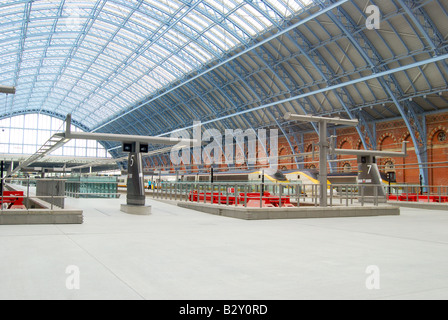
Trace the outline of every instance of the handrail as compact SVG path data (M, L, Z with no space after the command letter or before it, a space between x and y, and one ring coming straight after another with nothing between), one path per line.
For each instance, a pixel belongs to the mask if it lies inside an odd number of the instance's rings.
M303 206L318 206L321 189L319 185L313 184L294 184L230 183L178 182L159 182L155 184L155 189L151 191L153 199L165 200L186 201L230 206L229 205L248 207L264 207L267 202L274 201L280 208L287 204L291 203L298 207ZM327 189L330 207L359 205L364 206L371 202L375 206L387 201L379 198L381 188L385 189L385 185L374 185L372 186L348 184L340 184L338 185L329 185ZM373 188L373 196L369 198L366 194L367 188Z

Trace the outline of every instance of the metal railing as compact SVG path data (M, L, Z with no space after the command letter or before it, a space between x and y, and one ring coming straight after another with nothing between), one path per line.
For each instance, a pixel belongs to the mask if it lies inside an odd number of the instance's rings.
M386 192L388 196L389 201L404 202L417 202L440 203L444 203L448 204L448 186L438 186L416 185L396 185L386 186Z
M13 205L20 199L22 200L17 202L24 206L26 210L35 209L47 209L54 210L56 208L64 209L64 200L66 197L64 193L60 194L55 193L47 195L37 195L35 190L38 180L44 180L42 179L20 178L5 178L1 180L1 212L8 211L13 211L13 209L7 209L6 204ZM45 181L52 182L50 181L60 182L60 179L45 179ZM5 195L8 191L16 193L13 195ZM23 192L23 196L18 194ZM44 204L39 199L45 202Z
M265 206L267 201L275 202L274 206L283 207L291 205L298 207L303 206L312 206L316 207L320 205L320 199L321 189L320 185L314 184L286 184L238 183L214 183L182 182L164 182L162 183L156 183L155 188L152 192L152 198L160 200L167 200L214 204L221 205L232 206L257 207L261 208ZM370 186L345 184L343 185L329 185L326 191L328 195L327 206L331 207L335 206L370 205L377 206L381 203L385 203L387 198L379 196L385 192L383 185L374 185ZM370 189L371 196L367 196L367 189Z
M77 198L115 198L117 199L121 197L121 195L118 191L118 181L77 181L67 180L65 186L66 197Z

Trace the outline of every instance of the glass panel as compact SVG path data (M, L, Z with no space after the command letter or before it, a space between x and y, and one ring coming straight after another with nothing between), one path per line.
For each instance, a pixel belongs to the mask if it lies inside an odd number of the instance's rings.
M0 152L1 154L5 154L9 153L9 149L7 144L0 144Z
M23 150L24 154L32 155L33 154L37 151L37 147L36 146L32 146L26 145Z
M21 66L21 77L18 84L20 91L15 97L12 113L29 109L63 113L61 107L69 110L82 108L86 113L82 121L91 128L118 113L125 111L141 100L167 85L184 78L187 74L217 58L221 58L223 54L248 41L250 36L254 36L273 26L272 22L288 17L313 4L314 0L265 0L261 1L231 0L208 0L197 2L173 0L149 1L127 1L123 0L105 1L97 8L97 1L67 0L62 8L59 0L33 1L27 31L29 35L24 45ZM20 32L23 20L24 0L20 5L7 0L7 5L0 10L0 20L6 22L0 36L5 45L0 47L4 77L13 77L19 48L17 44L9 44L6 39L16 37ZM48 117L34 115L30 117L15 117L12 128L34 128L34 122L38 122L38 128L46 128L55 131L60 129L62 122L54 118L51 126L45 121L50 121ZM135 97L124 103L116 102L125 94ZM114 104L100 110L102 114L96 114L99 107L105 105L108 100ZM138 83L138 92L130 89L134 83ZM86 26L88 31L85 35L79 34Z
M29 155L34 153L51 138L57 129L64 130L64 121L44 115L29 114L31 115L19 116L8 119L4 119L0 121L0 153L25 154ZM72 140L63 147L52 153L52 155L80 156L85 157L87 155L91 157L96 157L97 153L97 149L101 150L101 157L110 156L101 144L97 143L96 141ZM82 132L79 128L72 126L72 131L77 132ZM21 123L22 127L12 127L12 125L19 126ZM24 123L27 128L22 128Z
M88 148L87 151L87 157L96 157L96 149L94 149Z
M66 156L74 156L75 154L75 148L71 147L64 147L63 150L63 155Z
M9 128L7 128L1 127L0 139L0 143L3 144L9 144L9 136L10 132Z
M76 148L76 154L74 154L78 157L86 157L86 152L87 152L86 150L88 149L84 148Z
M37 131L35 130L31 130L27 129L22 131L23 138L24 142L24 144L31 145L36 145L37 143Z
M24 116L18 116L11 119L11 127L14 128L23 128L24 124Z
M11 129L10 143L15 144L22 144L23 140L23 131L19 129Z
M23 146L21 145L11 145L10 148L10 153L15 154L23 154Z

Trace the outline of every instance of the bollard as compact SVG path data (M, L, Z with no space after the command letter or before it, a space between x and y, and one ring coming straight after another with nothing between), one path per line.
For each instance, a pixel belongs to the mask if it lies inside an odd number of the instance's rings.
M296 185L295 194L296 192L297 207L300 207L300 190L299 185Z
M350 204L353 205L354 203L354 187L351 186L350 189Z
M1 208L2 213L4 209L4 191L3 193L4 189L4 180L2 176L1 178L1 198L2 202L0 203L2 203Z
M340 205L342 205L343 201L343 186L340 186L340 193L339 191L340 197L339 195L340 201Z
M30 200L30 178L28 178L27 193L27 207L29 211L30 203L31 203Z
M171 199L172 201L172 185L170 182L167 186L167 192L166 197L168 201L168 197L170 201Z
M377 206L378 206L378 186L375 186L374 189L374 205Z
M282 185L281 185L279 185L279 206L281 209L282 205L282 201L283 187Z
M238 198L237 196L239 187L237 186L235 186L234 194L235 198L235 207L239 206L238 205Z
M261 184L260 186L260 208L264 207L263 206L263 194L262 190L263 188Z
M346 195L346 207L350 206L349 205L348 190L348 185L346 185L346 193L345 191Z
M330 207L333 207L333 196L334 190L333 192L333 187L330 187Z
M363 185L361 185L361 205L363 208L365 204L364 202L364 198L365 186Z
M211 201L210 199L211 203L212 204L213 204L214 196L214 185L212 185L210 186L211 192L210 191L211 197Z

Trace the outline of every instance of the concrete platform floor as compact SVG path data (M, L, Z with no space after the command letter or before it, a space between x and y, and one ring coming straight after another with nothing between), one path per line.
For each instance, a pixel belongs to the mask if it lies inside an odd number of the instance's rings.
M152 216L134 216L120 212L120 205L125 200L99 200L67 199L68 207L84 209L84 225L0 226L0 299L242 299L448 299L448 212L403 208L401 216L385 217L246 221L205 214L150 200L153 210ZM368 290L366 284L373 275L365 273L369 266L376 266L380 290ZM76 285L79 278L79 290Z

